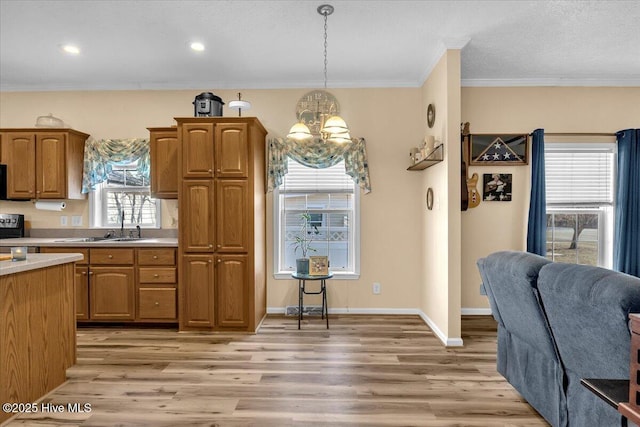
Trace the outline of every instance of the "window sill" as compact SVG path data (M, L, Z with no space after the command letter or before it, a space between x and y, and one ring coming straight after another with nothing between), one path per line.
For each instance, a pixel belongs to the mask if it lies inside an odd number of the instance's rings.
M360 273L342 272L333 272L333 279L338 280L358 280L360 277ZM291 276L292 272L279 272L274 274L274 278L277 280L286 280L284 279L294 280Z

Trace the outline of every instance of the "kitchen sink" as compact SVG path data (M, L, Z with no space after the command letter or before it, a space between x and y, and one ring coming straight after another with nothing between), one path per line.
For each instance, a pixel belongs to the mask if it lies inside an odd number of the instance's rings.
M97 242L99 241L110 240L103 237L87 237L83 238L72 238L57 240L54 241L57 242L67 242L71 243L76 242Z

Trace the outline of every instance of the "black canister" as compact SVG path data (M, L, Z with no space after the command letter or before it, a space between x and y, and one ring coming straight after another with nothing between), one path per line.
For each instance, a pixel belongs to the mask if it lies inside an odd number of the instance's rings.
M221 98L217 96L210 92L203 92L195 97L195 99L193 103L194 107L194 117L207 116L223 116L222 107L224 103Z

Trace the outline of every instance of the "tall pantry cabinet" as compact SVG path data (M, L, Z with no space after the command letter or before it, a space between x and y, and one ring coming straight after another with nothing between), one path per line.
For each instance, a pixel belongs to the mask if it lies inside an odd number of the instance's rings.
M179 212L180 330L234 330L255 331L266 313L265 218L265 158L266 130L256 118L191 117L177 119L177 134L180 141L179 160Z

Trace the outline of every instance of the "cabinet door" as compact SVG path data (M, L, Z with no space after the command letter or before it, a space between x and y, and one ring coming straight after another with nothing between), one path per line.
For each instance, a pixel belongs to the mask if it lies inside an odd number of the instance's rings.
M216 268L216 297L217 323L219 327L242 328L248 327L249 310L249 285L247 255L224 255L217 257Z
M249 229L250 225L248 222L249 215L248 182L245 180L219 180L216 187L217 197L216 211L217 217L217 231L216 235L217 241L216 247L219 252L249 252Z
M178 149L179 147L177 133L177 129L164 131L151 131L150 136L150 154L151 192L156 198L165 199L178 199Z
M213 255L185 255L183 258L180 286L181 298L181 306L180 319L181 327L205 327L209 328L214 326L214 276Z
M36 197L36 179L35 158L36 146L34 133L8 133L3 135L2 148L2 155L3 163L7 163L7 197L11 199L31 199Z
M180 228L182 235L182 247L184 252L214 252L215 233L214 184L212 180L184 180L183 185L180 203Z
M67 174L65 158L66 146L66 135L58 133L51 134L43 133L36 133L36 198L51 199L63 199L67 197Z
M75 302L76 320L89 320L89 274L88 276L89 269L85 266L76 266L75 271Z
M184 178L209 178L213 177L214 162L213 123L184 123L182 126L182 172Z
M91 267L90 272L90 316L91 320L133 320L135 317L135 276L133 267Z
M215 148L216 170L216 176L220 178L244 178L248 177L248 150L247 123L235 123L233 124L217 124L215 127Z

